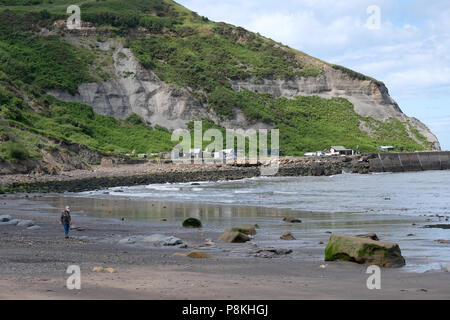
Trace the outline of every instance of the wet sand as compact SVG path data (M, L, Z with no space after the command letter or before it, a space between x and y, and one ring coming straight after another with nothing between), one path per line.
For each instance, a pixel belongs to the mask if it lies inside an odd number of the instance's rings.
M213 229L187 230L169 221L154 221L143 223L110 218L90 217L85 214L74 212L73 218L84 231L72 231L70 240L64 239L57 209L47 204L45 198L16 198L10 196L0 198L0 214L10 214L12 218L31 219L42 228L34 231L15 226L0 226L0 299L207 299L373 299L450 299L450 273L439 270L422 273L407 272L403 269L382 269L381 290L368 290L366 284L367 278L366 267L350 263L323 263L324 245L310 246L300 246L290 255L269 259L254 256L255 244L219 244L213 248L198 248L208 238L215 242L221 231ZM167 247L156 247L152 245L119 245L118 240L129 237L148 236L154 234L174 235L190 246L186 249ZM66 270L69 265L80 265L82 290L67 290L66 285ZM201 249L211 255L210 259L194 259L172 256L177 252L188 252L194 249ZM96 266L115 268L116 273L95 272L91 270ZM80 202L88 212L87 202Z

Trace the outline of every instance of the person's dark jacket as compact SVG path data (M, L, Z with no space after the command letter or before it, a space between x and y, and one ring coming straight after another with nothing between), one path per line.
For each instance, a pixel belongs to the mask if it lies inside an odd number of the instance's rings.
M61 223L63 224L70 225L71 221L71 219L70 212L66 210L62 212L61 217Z

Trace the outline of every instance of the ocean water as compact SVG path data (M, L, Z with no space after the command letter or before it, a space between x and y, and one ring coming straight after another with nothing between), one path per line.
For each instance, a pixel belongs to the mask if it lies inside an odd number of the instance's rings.
M87 197L190 202L215 204L249 206L331 213L367 213L390 214L413 216L430 215L445 215L450 217L450 171L428 171L422 172L391 174L372 174L368 175L346 174L327 177L262 177L245 179L236 181L202 182L111 188L113 189L80 193L78 196Z
M232 225L256 223L262 227L255 239L260 245L317 247L318 240L326 243L330 232L353 235L375 231L383 241L398 242L407 261L407 270L422 272L432 269L439 269L441 265L450 262L450 245L440 243L435 240L450 240L450 230L422 228L426 225L450 223L450 171L427 171L423 172L371 174L367 175L345 174L327 177L263 177L232 181L205 182L122 187L66 195L53 200L55 206L71 205L87 214L99 217L121 218L142 223L160 222L163 217L177 227L184 218L191 216L201 218L206 228L216 232ZM286 230L290 231L300 240L292 242L279 241L279 236ZM281 220L286 215L302 218L303 224L288 225ZM77 207L81 197L87 210Z

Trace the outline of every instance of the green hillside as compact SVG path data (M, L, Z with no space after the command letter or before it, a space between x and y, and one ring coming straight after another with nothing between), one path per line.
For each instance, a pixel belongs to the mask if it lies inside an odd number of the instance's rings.
M224 23L215 23L171 1L165 0L90 0L82 1L62 0L0 0L0 159L14 161L39 157L42 150L52 151L59 146L50 142L52 138L79 143L100 152L129 151L133 149L140 153L167 151L173 148L169 130L141 121L135 115L126 120L119 120L95 114L89 106L76 103L63 102L45 94L45 89L58 88L75 93L79 84L86 82L99 82L109 78L108 67L113 59L99 49L73 45L63 40L60 33L49 35L40 34L41 28L52 29L55 21L67 18L66 9L71 3L81 6L82 20L96 25L99 42L109 37L121 41L130 48L144 66L152 70L164 81L173 85L187 88L193 96L224 119L231 116L233 108L240 108L248 118L268 123L280 129L280 151L286 155L298 155L305 152L325 149L334 144L343 145L365 151L375 151L377 146L383 144L393 145L399 150L410 151L428 149L428 143L425 138L406 124L394 119L384 122L363 118L355 113L350 102L341 98L299 97L291 100L245 90L237 92L231 89L230 79L249 79L307 77L318 77L323 71L318 60L261 36ZM334 66L353 77L377 81L342 67ZM372 129L370 136L358 128L361 120ZM409 137L408 129L415 134L421 145ZM131 30L145 30L145 36Z

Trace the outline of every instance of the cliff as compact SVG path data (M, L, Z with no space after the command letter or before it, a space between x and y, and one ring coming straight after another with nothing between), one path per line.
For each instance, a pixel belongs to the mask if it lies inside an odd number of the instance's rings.
M305 152L325 149L332 145L343 145L364 152L374 152L379 145L393 145L397 151L440 150L439 142L430 130L421 122L404 114L381 82L343 67L329 64L296 50L239 27L211 21L169 0L87 1L81 5L83 22L81 30L67 30L65 0L25 2L21 0L10 0L6 5L0 5L0 161L11 163L34 159L48 163L48 154L69 153L77 167L90 163L65 147L63 143L74 143L103 154L113 154L119 151L143 153L170 151L174 144L170 139L172 129L187 128L191 120L205 120L221 128L276 128L280 130L280 148L283 155L300 155Z

